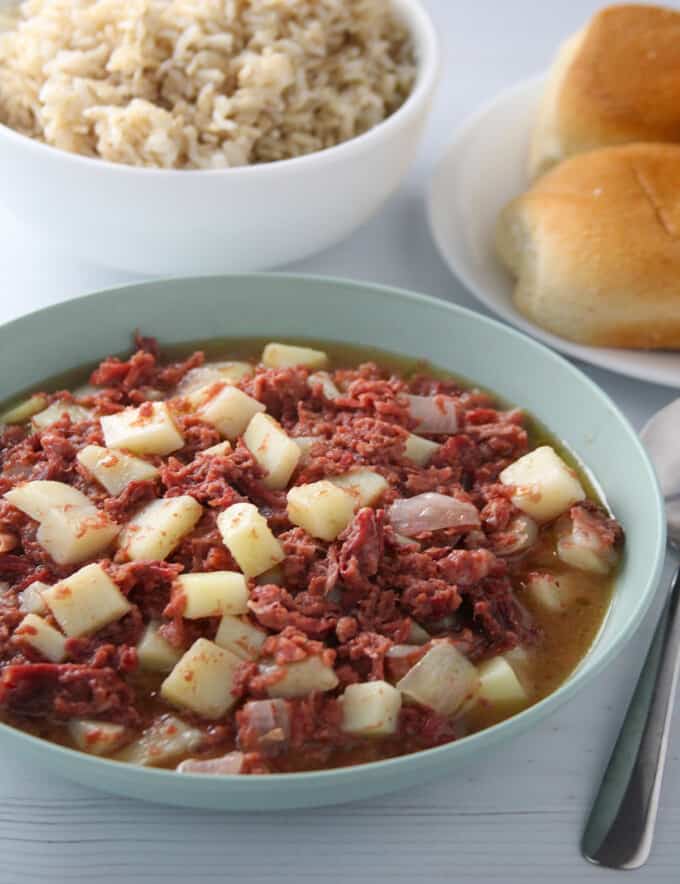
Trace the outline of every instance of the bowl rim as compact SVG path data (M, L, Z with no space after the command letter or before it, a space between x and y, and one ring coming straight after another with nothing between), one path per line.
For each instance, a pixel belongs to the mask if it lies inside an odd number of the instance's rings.
M438 79L441 63L440 41L432 19L420 0L391 0L396 13L403 21L413 39L416 58L416 78L412 89L404 101L395 111L365 132L330 147L299 156L261 163L215 169L166 169L158 167L135 166L71 152L37 140L0 123L0 137L14 142L41 157L51 157L84 168L100 169L109 173L151 177L223 176L268 175L281 168L299 172L306 166L317 165L328 160L341 159L344 153L347 159L356 158L380 139L408 122L431 97Z
M11 331L21 333L21 325L32 318L60 310L62 306L80 303L127 290L143 291L176 283L185 287L188 283L217 282L223 285L238 285L239 281L259 279L275 284L280 280L294 281L302 285L340 286L418 305L427 305L485 326L493 333L508 336L542 357L552 360L564 371L583 384L602 407L613 414L629 434L656 500L654 533L656 537L652 567L625 625L598 659L588 665L589 651L565 682L549 695L521 712L494 725L449 743L397 757L351 766L293 773L260 774L256 776L179 773L175 770L131 765L72 749L32 735L16 727L0 722L0 737L27 743L46 757L59 758L96 770L102 765L111 773L117 771L122 778L135 776L138 782L145 780L169 787L178 782L221 784L227 792L238 783L254 793L298 785L334 781L339 784L356 776L396 775L401 768L417 766L419 761L433 765L439 760L441 770L446 771L446 757L454 753L463 754L473 746L480 750L490 747L537 724L564 704L612 663L640 626L653 601L664 566L666 547L666 521L664 503L654 468L638 435L622 411L593 380L559 353L515 328L471 309L433 296L393 286L324 275L260 272L256 273L207 275L193 277L175 276L111 286L35 310L0 325L0 338ZM160 792L156 800L163 802L165 796ZM590 650L597 645L597 637Z

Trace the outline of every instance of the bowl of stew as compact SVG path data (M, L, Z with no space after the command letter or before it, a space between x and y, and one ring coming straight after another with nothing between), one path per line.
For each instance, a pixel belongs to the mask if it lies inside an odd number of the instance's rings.
M634 431L602 391L558 355L499 323L423 295L347 281L285 275L249 275L155 281L96 293L25 316L0 328L6 370L0 385L0 749L94 787L153 801L220 809L280 809L353 800L409 786L452 771L548 715L600 672L632 635L653 597L663 558L666 521L653 470Z

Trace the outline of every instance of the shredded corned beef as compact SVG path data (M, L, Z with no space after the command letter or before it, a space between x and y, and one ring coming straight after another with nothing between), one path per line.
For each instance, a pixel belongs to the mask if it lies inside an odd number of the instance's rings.
M12 721L48 721L61 728L68 719L83 718L119 723L138 733L160 714L178 714L204 734L198 752L205 759L241 750L243 773L306 769L414 751L451 741L465 733L465 720L445 717L415 703L402 705L396 734L381 741L344 733L342 693L347 686L380 679L395 683L433 647L432 640L446 638L473 662L540 641L540 631L519 598L532 552L515 554L519 512L512 502L513 490L499 483L501 470L531 448L523 412L503 409L488 393L463 389L457 381L429 376L426 365L407 377L371 362L330 371L339 395L327 399L322 385L308 382L311 371L304 367L268 368L260 364L235 384L244 393L258 400L292 438L311 437L288 485L302 485L336 477L360 466L379 474L389 486L371 506L358 507L346 528L332 542L318 539L288 519L286 490L275 485L241 438L231 438L226 451L209 451L223 439L216 427L198 418L180 380L205 363L202 352L164 365L156 340L136 335L137 350L128 359L106 358L90 377L94 390L48 394L48 402L78 403L92 416L75 424L67 415L42 430L26 425L0 428L0 710ZM151 500L189 495L202 506L202 516L163 561L127 561L124 550L108 549L101 565L133 607L125 614L94 633L66 639L66 663L51 663L16 630L24 616L20 595L34 580L52 585L84 565L57 565L38 541L37 523L1 497L14 486L30 480L52 480L74 486L121 527ZM256 660L244 654L234 673L234 709L215 721L162 703L157 690L166 673L142 672L137 646L149 622L159 626L159 637L183 653L199 638L215 640L221 617L186 618L186 599L176 579L183 573L242 570L224 541L217 519L226 508L247 501L257 506L285 555L275 568L247 582L247 626L260 628L265 638ZM158 400L165 400L185 444L167 456L146 456L159 470L158 478L130 481L118 495L112 497L76 459L85 445L105 445L99 418L133 405L149 416ZM404 538L388 521L393 501L429 493L454 497L479 514L479 524L445 527ZM457 433L424 436L438 446L423 465L405 457L409 434L415 431L409 397L445 396L456 412ZM339 686L326 692L285 699L270 698L289 667L314 658L334 671ZM597 503L584 500L568 512L574 529L596 535L611 550L622 542L621 528ZM52 627L60 626L49 611L43 615Z

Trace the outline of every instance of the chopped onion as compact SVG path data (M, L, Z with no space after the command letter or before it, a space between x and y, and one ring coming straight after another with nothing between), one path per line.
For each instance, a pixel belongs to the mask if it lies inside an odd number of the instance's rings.
M251 701L244 705L242 712L240 736L244 736L243 731L247 729L247 749L251 751L279 751L286 748L290 735L290 707L288 702L282 699L263 700Z
M426 396L408 395L410 416L417 422L416 431L433 434L452 434L458 432L458 412L455 400L444 395Z
M500 535L497 543L494 547L494 551L497 555L504 556L514 555L525 552L534 545L538 537L538 525L534 520L524 514L516 517Z
M388 510L388 516L392 525L397 532L406 536L412 536L424 532L448 528L458 528L477 527L481 524L479 514L475 506L471 503L437 493L429 492L410 498L396 500Z
M220 775L237 774L241 774L243 763L243 753L236 751L227 754L221 757L210 759L203 759L189 758L181 762L177 767L177 771L182 773L201 774L216 774Z

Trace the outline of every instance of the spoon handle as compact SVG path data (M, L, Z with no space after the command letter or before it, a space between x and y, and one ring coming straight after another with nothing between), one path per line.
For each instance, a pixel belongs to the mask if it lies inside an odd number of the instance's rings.
M670 595L659 622L636 688L585 829L582 845L583 856L593 863L615 869L636 869L645 862L651 850L666 756L680 660L680 568L674 576Z

